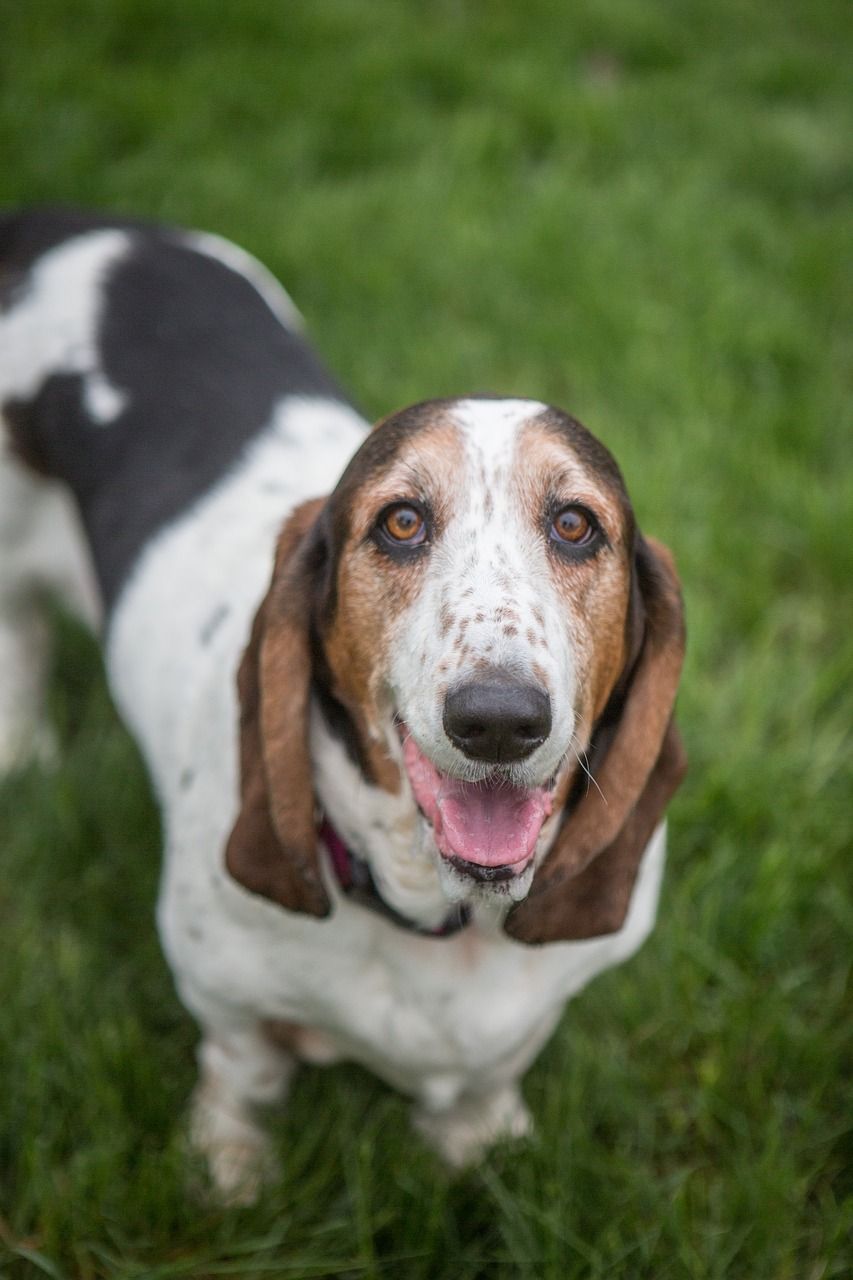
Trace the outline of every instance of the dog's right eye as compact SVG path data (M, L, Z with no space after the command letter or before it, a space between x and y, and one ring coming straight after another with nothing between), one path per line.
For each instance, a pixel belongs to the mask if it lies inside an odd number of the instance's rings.
M427 528L424 516L416 507L405 503L398 503L388 508L381 514L378 527L383 535L396 546L415 547L421 545L426 540Z

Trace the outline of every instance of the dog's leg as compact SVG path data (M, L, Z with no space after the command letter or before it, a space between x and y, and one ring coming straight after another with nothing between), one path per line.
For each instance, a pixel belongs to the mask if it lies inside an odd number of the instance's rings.
M192 1147L204 1157L217 1194L227 1204L249 1204L255 1199L263 1183L274 1177L276 1169L268 1138L256 1119L257 1108L282 1101L295 1067L293 1056L271 1041L259 1025L238 1030L207 1030L199 1047L199 1081L192 1099L190 1117L190 1140Z
M36 528L36 512L40 504L39 483L12 456L0 438L0 776L34 757L49 758L52 753L52 737L43 716L43 693L48 657L48 635L35 592L36 568L32 552Z
M0 432L0 775L34 757L49 760L54 750L52 733L45 719L43 695L49 656L49 636L38 594L41 589L51 591L95 629L98 625L100 604L78 519L70 498L57 483L43 480L17 460Z
M44 717L43 692L49 648L46 627L34 601L5 594L0 589L0 776L34 758L47 762L54 756L55 748L53 734Z
M531 1132L532 1120L516 1082L499 1084L486 1092L461 1094L450 1106L436 1105L438 1100L427 1097L413 1115L413 1123L426 1142L453 1168L461 1168L479 1161L492 1145L503 1140L524 1138Z

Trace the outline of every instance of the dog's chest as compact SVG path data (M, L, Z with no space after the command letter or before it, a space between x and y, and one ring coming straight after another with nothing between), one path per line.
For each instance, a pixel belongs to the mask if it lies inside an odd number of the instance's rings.
M473 927L452 938L430 939L401 929L365 909L340 900L328 921L313 921L235 897L240 892L225 881L204 906L192 903L192 890L172 895L171 921L165 923L164 936L182 991L192 1006L195 983L202 982L224 1004L250 1002L260 1017L310 1031L303 1044L306 1058L336 1056L358 1061L397 1087L417 1095L438 1078L451 1077L463 1082L496 1076L529 1047L530 1058L552 1027L568 992L569 956L525 949L500 935L486 936Z
M473 927L451 938L431 939L401 929L363 908L339 899L331 917L321 921L284 911L236 887L200 850L172 860L165 879L160 915L161 932L182 996L202 1022L219 1023L229 1008L251 1008L258 1019L285 1022L310 1031L305 1057L320 1059L338 1056L360 1062L400 1090L424 1097L439 1089L458 1090L516 1075L529 1064L554 1026L564 1003L595 976L635 952L653 924L664 850L662 830L648 849L629 919L620 933L583 942L528 948L499 933L488 935Z

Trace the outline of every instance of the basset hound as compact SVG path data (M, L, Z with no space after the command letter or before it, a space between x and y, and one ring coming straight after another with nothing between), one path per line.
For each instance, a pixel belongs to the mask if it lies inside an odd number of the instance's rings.
M415 1099L417 1127L452 1164L473 1160L495 1138L526 1133L530 1120L517 1083L553 1030L564 1006L591 978L634 953L653 928L664 858L663 812L686 767L672 714L685 644L679 586L669 551L639 533L619 469L606 448L565 411L533 400L482 396L424 401L368 428L305 341L293 303L257 261L221 238L136 222L44 209L0 219L0 762L8 768L45 743L40 692L43 640L32 584L51 586L102 631L108 680L118 709L142 748L162 811L165 855L157 922L179 994L203 1031L189 1131L224 1196L250 1197L269 1159L254 1107L282 1098L295 1063L354 1059Z

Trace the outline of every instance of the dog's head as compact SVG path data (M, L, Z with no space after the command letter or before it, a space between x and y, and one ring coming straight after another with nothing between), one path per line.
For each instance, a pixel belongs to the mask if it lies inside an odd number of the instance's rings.
M295 512L280 537L271 588L259 611L240 672L242 808L226 851L229 870L243 885L292 909L323 916L330 907L318 868L315 802L309 751L309 705L314 697L327 724L342 737L366 780L415 803L447 898L502 897L511 907L506 932L529 943L616 932L624 921L642 852L683 774L685 759L671 718L683 653L683 619L677 579L667 550L640 535L618 467L604 446L567 414L532 401L475 399L426 402L380 422L357 452L329 499L309 502Z

